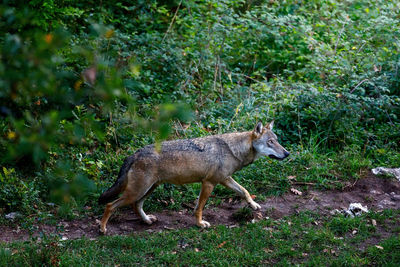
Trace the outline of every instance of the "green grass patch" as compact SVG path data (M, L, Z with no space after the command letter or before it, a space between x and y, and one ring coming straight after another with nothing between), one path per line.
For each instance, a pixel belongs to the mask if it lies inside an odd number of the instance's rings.
M175 265L186 266L190 265L241 266L274 264L279 265L297 264L312 265L361 265L391 264L395 265L400 263L400 235L392 231L394 227L390 227L385 231L389 238L366 245L364 249L359 249L365 240L374 236L374 228L370 222L371 217L377 218L388 213L393 214L383 224L389 226L399 218L400 211L388 211L366 215L356 218L347 218L340 215L329 217L322 217L315 213L307 212L277 220L263 220L253 224L246 224L239 227L231 228L224 226L217 226L207 230L201 230L195 227L181 230L166 231L158 233L142 233L125 236L100 237L96 240L85 239L60 241L59 236L43 237L41 241L35 240L5 244L0 244L0 266L19 266L23 265L38 266L48 265L70 266L118 266L141 265L147 266L162 265ZM356 234L352 234L354 230L358 230Z

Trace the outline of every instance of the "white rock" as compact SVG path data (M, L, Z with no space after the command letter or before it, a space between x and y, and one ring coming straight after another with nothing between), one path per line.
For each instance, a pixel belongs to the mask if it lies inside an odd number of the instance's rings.
M348 211L347 209L346 214L350 215L352 217L356 216L360 216L363 213L368 213L368 208L363 206L359 203L351 203L349 206Z
M390 168L382 167L378 167L371 170L373 174L378 175L388 175L386 174L392 175L398 179L400 182L400 168Z

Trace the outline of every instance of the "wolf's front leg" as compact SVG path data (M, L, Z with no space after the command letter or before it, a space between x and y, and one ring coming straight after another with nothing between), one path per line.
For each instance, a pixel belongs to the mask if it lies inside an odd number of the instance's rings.
M261 209L261 206L254 201L251 197L247 190L239 184L231 177L227 177L221 184L228 188L232 189L234 191L240 196L248 202L251 207L255 210Z
M199 227L204 228L210 227L210 223L202 219L202 212L205 205L214 187L215 186L211 183L206 181L202 183L202 185L201 190L197 204L195 208L195 211L196 223Z

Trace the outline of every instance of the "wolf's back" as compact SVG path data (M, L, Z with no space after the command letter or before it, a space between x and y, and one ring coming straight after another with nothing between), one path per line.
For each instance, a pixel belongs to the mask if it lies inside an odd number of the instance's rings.
M126 158L119 172L118 177L114 184L108 189L99 197L98 202L100 204L104 204L110 202L115 199L116 199L119 194L122 190L126 181L127 174L130 168L134 161L134 155L133 155Z

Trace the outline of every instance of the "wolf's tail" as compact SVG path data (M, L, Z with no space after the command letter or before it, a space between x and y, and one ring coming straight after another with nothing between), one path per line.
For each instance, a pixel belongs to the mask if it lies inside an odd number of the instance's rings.
M99 197L98 202L100 204L104 204L109 202L117 198L117 197L121 192L126 184L127 180L127 174L130 168L134 161L134 156L132 155L125 159L124 163L119 172L118 177L114 184L108 189Z

